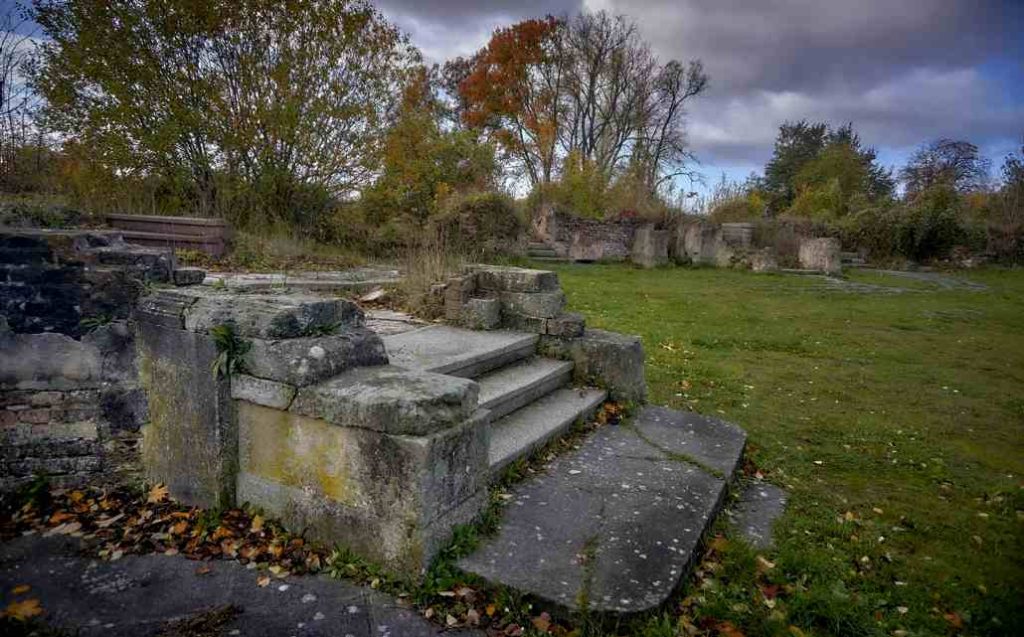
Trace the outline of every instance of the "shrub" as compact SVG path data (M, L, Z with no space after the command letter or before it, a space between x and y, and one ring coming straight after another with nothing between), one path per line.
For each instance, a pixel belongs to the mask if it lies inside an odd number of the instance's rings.
M524 235L526 225L512 199L502 194L489 192L450 196L443 205L441 213L432 221L433 226L443 234L450 249L471 258L477 259L515 252Z

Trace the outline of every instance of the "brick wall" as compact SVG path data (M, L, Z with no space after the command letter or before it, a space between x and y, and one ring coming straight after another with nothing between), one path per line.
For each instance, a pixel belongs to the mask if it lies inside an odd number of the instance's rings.
M139 472L138 449L140 427L147 417L147 402L138 384L134 335L129 323L134 302L150 283L173 280L174 254L162 249L143 248L124 243L116 233L0 229L0 466L0 494L12 492L42 474L58 485L121 480Z

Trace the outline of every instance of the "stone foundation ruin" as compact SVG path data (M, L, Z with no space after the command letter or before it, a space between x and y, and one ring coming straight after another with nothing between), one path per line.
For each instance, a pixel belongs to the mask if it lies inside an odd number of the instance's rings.
M177 268L170 252L127 245L115 233L2 233L3 316L0 327L0 395L3 423L2 492L11 493L42 474L61 485L140 479L165 484L174 498L206 509L251 504L308 538L346 547L394 572L419 577L449 540L456 526L474 521L488 503L488 487L512 463L531 454L595 414L607 398L636 407L630 426L603 426L551 465L512 490L515 503L499 533L459 563L465 570L571 610L586 590L602 593L588 602L594 612L625 613L653 608L664 602L690 567L702 537L713 522L743 450L745 435L732 425L693 414L645 406L644 352L639 337L587 328L583 316L567 312L557 273L475 264L436 288L446 323L394 322L385 329L371 330L360 307L346 299L249 286L199 285L205 273ZM639 229L640 243L659 254L673 239L662 231ZM589 545L595 546L591 575L573 559ZM552 517L548 501L567 506ZM656 555L657 570L640 559Z

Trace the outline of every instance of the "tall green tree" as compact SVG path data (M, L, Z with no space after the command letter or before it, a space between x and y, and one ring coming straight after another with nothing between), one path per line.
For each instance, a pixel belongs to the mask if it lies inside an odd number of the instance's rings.
M853 197L858 196L874 201L890 197L895 187L891 172L878 164L876 150L864 146L850 123L833 130L827 123L802 120L794 123L787 122L782 125L776 139L773 155L766 166L763 186L769 194L769 209L777 214L799 204L798 214L816 216L824 211L809 208L827 204L826 217L845 214Z
M46 99L45 122L54 130L92 149L97 159L123 173L165 174L188 183L200 212L209 212L217 201L218 173L262 194L255 200L271 210L300 210L296 201L304 188L318 188L338 196L368 183L375 171L382 136L409 64L417 58L402 34L365 0L202 0L141 0L132 3L103 0L34 0L33 15L48 38L31 73L32 85Z

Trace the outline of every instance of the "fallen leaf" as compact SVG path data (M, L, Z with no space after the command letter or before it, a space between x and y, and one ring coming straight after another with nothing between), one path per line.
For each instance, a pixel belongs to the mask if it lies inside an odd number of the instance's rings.
M170 489L161 483L155 485L150 489L147 500L148 503L159 503L165 501L168 497Z
M19 621L23 621L42 614L43 609L38 599L31 598L25 600L12 602L6 608L3 614L4 617L8 617Z
M488 604L485 609L485 612L488 617L492 617L494 614L496 610L496 606L493 604Z
M791 624L788 628L789 632L795 637L804 637L804 633L801 629Z
M757 569L761 572L769 570L775 568L775 563L772 562L760 555L756 556Z
M184 533L188 528L188 522L185 520L183 520L171 526L170 531L170 535L180 535Z
M549 614L545 612L538 616L532 619L532 623L536 629L542 632L548 632L551 623Z
M31 589L30 585L23 584L15 586L12 590L12 595L19 595L23 594L27 592Z
M720 637L745 637L744 634L729 621L722 621L715 625L715 629Z
M953 627L958 629L963 627L963 622L961 618L957 612L953 612L943 614L944 619Z
M450 627L454 626L458 624L458 621L453 615L449 614L446 617L446 625Z
M265 587L269 585L271 581L270 577L266 575L260 575L257 579L257 587Z
M471 608L466 614L466 618L467 622L471 625L478 625L480 620L480 614L475 608Z
M95 525L99 528L107 528L116 522L124 517L125 513L121 513L117 515L109 518L104 518L96 521Z
M279 578L284 578L289 576L290 572L285 568L279 565L271 565L268 570L275 576Z
M260 515L255 515L252 520L250 530L255 533L257 533L261 531L263 527L264 521Z
M51 525L57 525L70 520L74 519L74 515L64 511L57 511L50 516L49 521Z

